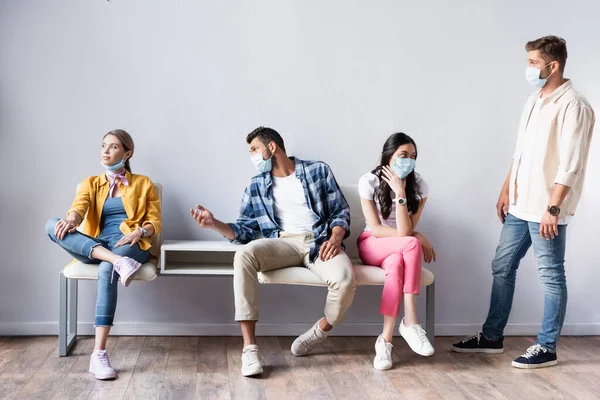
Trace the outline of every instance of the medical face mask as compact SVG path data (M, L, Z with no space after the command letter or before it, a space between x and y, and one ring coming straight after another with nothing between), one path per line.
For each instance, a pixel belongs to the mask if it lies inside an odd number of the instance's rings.
M405 179L409 174L413 172L416 166L416 160L411 158L395 158L392 167L393 172L401 179Z
M272 160L273 154L270 155L272 156L268 159L263 159L263 153L269 148L265 148L262 153L255 154L251 156L251 160L257 170L261 173L270 172L272 168Z

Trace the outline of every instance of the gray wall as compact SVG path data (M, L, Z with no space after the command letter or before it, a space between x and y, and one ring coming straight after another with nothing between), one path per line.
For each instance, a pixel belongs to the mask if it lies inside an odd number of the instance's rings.
M567 38L569 49L568 75L596 109L600 111L600 24L600 3L593 1L504 2L471 0L403 2L395 1L256 1L58 0L0 0L0 222L1 226L0 333L37 334L57 332L58 272L70 258L47 239L42 228L49 217L63 215L70 205L77 181L99 172L99 146L102 135L110 129L125 128L135 137L137 150L132 162L134 170L164 184L164 237L168 239L220 239L216 234L198 229L188 215L188 208L200 202L224 220L236 218L240 194L253 173L243 136L259 124L272 125L284 135L291 155L328 161L341 184L353 183L375 165L383 140L398 129L413 135L420 147L419 170L431 186L431 196L420 227L436 246L439 261L431 267L437 276L437 325L440 334L465 334L475 331L486 315L491 284L490 265L501 227L493 209L512 154L520 111L531 89L524 80L524 42L551 32ZM114 333L234 334L231 278L165 278L121 290ZM567 265L570 296L565 333L600 334L600 295L595 287L600 278L597 257L600 183L600 145L593 141L583 201L569 231ZM321 314L325 296L324 289L297 287L261 287L262 333L294 333L309 325ZM543 293L531 254L527 256L520 271L509 333L536 333L543 310ZM381 288L361 288L340 333L378 333L381 319L377 312ZM85 331L91 331L96 290L94 281L81 284L80 318Z

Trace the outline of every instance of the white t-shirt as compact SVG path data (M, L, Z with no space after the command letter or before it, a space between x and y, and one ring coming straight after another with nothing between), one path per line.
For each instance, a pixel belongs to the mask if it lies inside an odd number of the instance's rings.
M284 232L298 234L312 232L313 225L318 221L318 216L309 208L305 198L303 186L299 179L293 174L286 177L273 177L273 190L274 210L276 222L280 225Z
M534 215L526 213L522 204L519 203L524 200L519 200L518 193L518 188L524 188L530 185L529 179L532 175L531 170L533 166L533 154L537 151L534 147L536 136L538 133L538 120L540 109L544 99L539 97L531 111L527 124L521 155L516 174L517 199L516 204L509 205L509 213L522 220L530 222L540 223L542 219L543 215ZM558 224L564 225L568 222L567 218L559 218ZM510 198L514 198L513 194Z
M396 228L396 220L395 213L397 204L393 203L389 217L385 220L383 219L378 199L373 197L375 190L379 185L379 178L374 174L369 172L361 177L358 184L358 190L361 198L374 201L377 207L378 215L382 225L389 227ZM421 178L420 174L416 173L416 181L418 185L423 199L427 197L429 193L429 185ZM370 230L367 224L365 230Z

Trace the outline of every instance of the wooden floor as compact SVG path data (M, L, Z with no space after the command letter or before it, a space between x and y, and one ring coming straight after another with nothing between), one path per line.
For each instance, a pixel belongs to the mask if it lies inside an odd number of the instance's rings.
M241 338L215 337L110 337L108 348L111 361L118 374L118 379L113 381L97 381L88 371L89 358L93 345L91 338L80 338L70 357L58 358L56 337L23 337L19 338L0 338L0 399L247 399L497 399L572 399L583 400L600 398L600 337L565 337L559 342L559 366L538 370L516 370L509 363L533 343L533 338L506 338L504 355L467 355L450 353L449 346L456 338L436 338L436 354L431 358L420 357L411 352L401 337L394 340L394 368L389 371L375 371L372 366L375 338L333 337L312 356L295 358L288 350L294 338L284 337L259 337L259 346L264 358L265 372L260 378L243 378L240 373Z

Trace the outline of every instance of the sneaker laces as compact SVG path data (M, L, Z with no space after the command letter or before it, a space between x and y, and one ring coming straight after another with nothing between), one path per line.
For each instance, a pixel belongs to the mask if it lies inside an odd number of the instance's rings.
M465 344L475 339L476 339L478 344L480 343L482 332L479 332L475 335L474 335L467 337L460 342L464 344Z
M411 327L421 344L425 344L428 340L425 331L420 324L418 324Z
M543 353L547 353L548 351L547 349L542 346L538 344L529 347L526 352L521 357L528 359L532 358L532 357L536 356L542 352Z
M258 351L257 349L253 349L251 350L247 350L243 352L243 355L248 365L250 365L255 364L260 362L259 358Z
M114 265L113 263L113 268L111 278L111 285L113 282L114 275L117 269L119 269L118 273L121 277L130 275L135 269L134 265L126 260L128 258L126 257L122 257L116 261Z
M377 361L390 359L391 361L392 355L392 351L393 345L387 346L387 344L383 338L380 339L382 340L378 340L377 345L377 349L379 350L376 355L376 359L379 360Z
M104 367L111 367L110 364L106 351L99 351L96 353L97 357L97 358Z
M299 343L304 346L307 350L311 350L311 346L308 345L308 343L312 342L313 344L321 339L317 334L317 328L316 327L310 331L310 332L311 333L307 332L299 337Z

